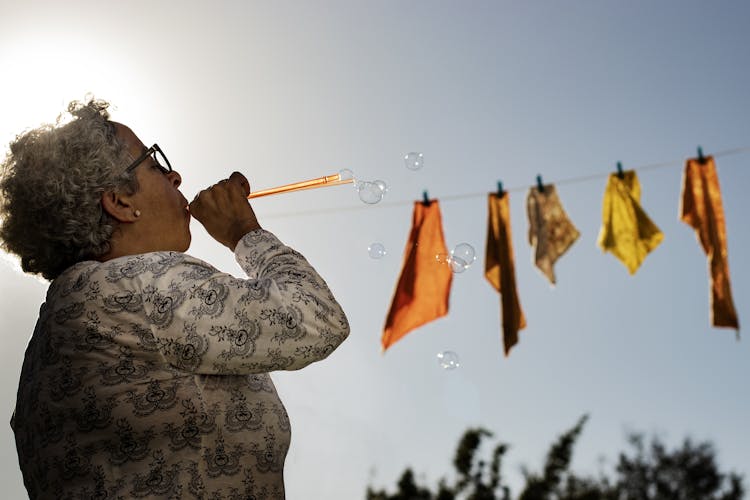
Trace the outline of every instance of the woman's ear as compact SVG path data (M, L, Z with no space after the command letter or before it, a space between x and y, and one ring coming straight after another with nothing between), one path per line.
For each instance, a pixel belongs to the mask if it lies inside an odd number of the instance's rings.
M140 216L140 211L133 206L131 197L112 191L105 191L102 195L101 200L101 204L105 212L119 222L135 222Z

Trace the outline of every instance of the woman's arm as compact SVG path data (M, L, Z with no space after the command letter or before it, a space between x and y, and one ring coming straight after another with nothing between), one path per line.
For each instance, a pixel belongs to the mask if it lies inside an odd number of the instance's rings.
M242 374L299 369L324 358L340 345L350 332L345 314L324 281L302 255L281 243L272 233L257 228L243 236L235 247L235 257L250 279L239 279L219 271L203 261L184 254L165 252L151 254L152 261L140 275L144 307L160 350L170 363L181 370L207 374Z

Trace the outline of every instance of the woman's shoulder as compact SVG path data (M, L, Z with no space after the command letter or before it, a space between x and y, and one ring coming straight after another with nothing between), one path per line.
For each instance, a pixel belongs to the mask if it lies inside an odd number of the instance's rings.
M99 285L103 282L109 284L124 284L130 281L146 279L150 280L167 277L198 278L218 271L212 265L198 258L182 252L168 251L158 251L119 257L103 262L90 260L77 263L67 269L51 283L49 293L57 295L67 295L73 292L81 292L95 282Z

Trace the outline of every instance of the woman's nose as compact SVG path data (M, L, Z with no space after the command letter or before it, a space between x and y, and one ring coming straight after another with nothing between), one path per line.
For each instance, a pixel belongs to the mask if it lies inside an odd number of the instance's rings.
M170 180L173 184L175 188L179 187L181 184L182 180L180 174L176 171L172 170L174 171L171 171L167 174Z

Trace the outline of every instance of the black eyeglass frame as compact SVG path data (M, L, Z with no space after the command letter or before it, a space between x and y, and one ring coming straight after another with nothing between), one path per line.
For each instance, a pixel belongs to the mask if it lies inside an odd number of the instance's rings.
M170 163L168 159L161 149L155 142L150 148L149 148L130 165L126 168L124 172L127 173L134 169L150 156L158 152L160 156L165 160L166 166L160 164L157 158L153 158L157 165L163 170L165 174L172 172L173 170Z

